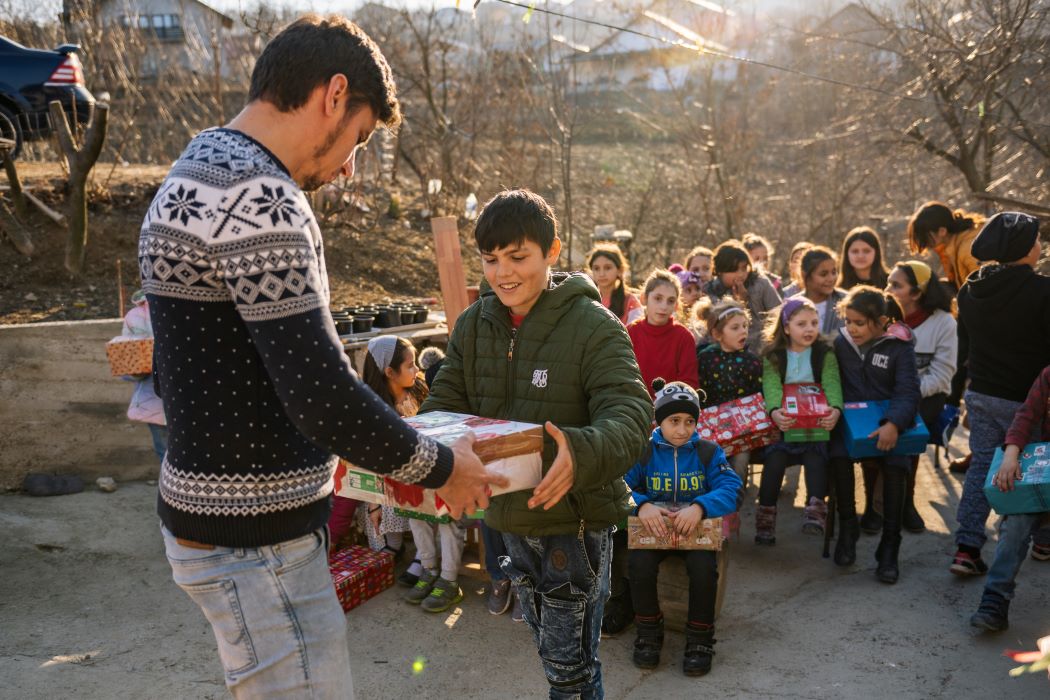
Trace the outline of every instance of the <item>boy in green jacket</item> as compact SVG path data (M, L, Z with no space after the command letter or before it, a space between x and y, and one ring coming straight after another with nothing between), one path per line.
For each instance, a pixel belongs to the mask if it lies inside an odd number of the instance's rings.
M474 232L489 290L457 319L449 344L447 357L420 412L443 410L494 418L546 424L542 482L532 491L517 491L493 498L486 512L486 525L501 532L508 552L499 563L516 588L524 617L534 634L553 698L603 698L601 667L597 655L604 604L609 595L612 529L629 514L629 493L622 478L645 449L654 412L624 326L600 303L599 292L587 275L550 272L562 249L554 213L542 197L525 190L502 191L486 204Z

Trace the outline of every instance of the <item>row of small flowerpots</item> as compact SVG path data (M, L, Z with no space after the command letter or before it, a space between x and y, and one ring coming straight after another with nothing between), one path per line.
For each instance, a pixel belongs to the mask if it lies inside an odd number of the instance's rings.
M425 323L428 317L428 310L425 306L402 303L358 306L331 311L339 335L367 333L376 328L390 328Z

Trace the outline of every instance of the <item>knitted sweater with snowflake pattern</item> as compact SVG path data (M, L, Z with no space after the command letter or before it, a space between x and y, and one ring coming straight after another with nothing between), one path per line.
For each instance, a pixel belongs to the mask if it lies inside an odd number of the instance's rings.
M193 139L162 184L145 217L140 234L139 261L143 287L148 296L155 339L154 378L168 418L169 444L159 479L158 511L164 525L177 537L231 548L264 546L299 537L323 526L327 521L337 455L398 480L434 488L442 485L452 472L452 451L414 432L354 374L328 311L329 291L320 232L307 199L281 163L266 148L243 133L228 129L209 129Z

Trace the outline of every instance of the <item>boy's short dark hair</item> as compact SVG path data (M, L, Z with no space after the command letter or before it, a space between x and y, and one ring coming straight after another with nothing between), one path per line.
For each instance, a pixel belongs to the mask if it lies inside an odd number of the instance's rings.
M558 235L557 220L551 207L541 196L526 189L501 191L485 204L475 226L474 235L479 251L487 253L514 245L519 245L528 240L537 244L546 257Z
M288 25L267 44L252 70L248 101L261 100L272 103L280 112L289 112L303 106L316 88L327 83L336 73L345 75L349 84L350 97L346 109L347 120L362 107L370 106L380 123L395 130L401 122L401 113L392 72L380 49L362 29L346 18L336 15L323 16L307 14Z

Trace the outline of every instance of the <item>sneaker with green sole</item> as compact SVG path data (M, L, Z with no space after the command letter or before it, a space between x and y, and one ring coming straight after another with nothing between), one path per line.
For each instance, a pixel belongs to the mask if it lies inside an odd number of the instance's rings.
M422 601L421 606L424 611L437 613L445 611L463 599L463 593L458 583L450 582L442 578L438 578L434 583L428 596Z
M439 579L438 573L424 570L420 575L415 585L403 594L403 600L411 604L417 605L422 603L430 594L436 583Z

